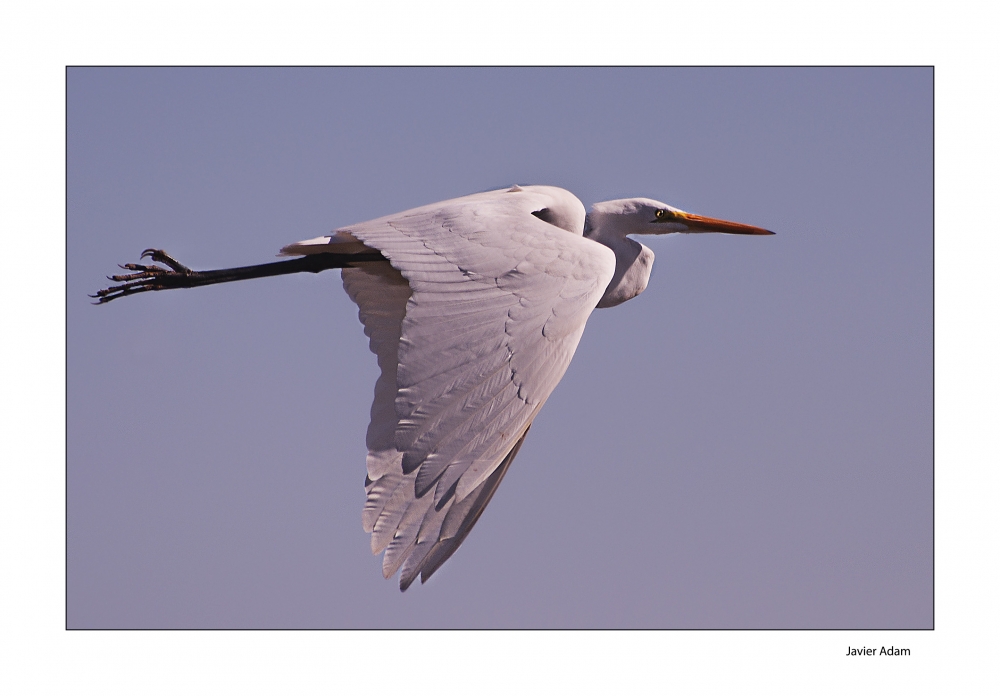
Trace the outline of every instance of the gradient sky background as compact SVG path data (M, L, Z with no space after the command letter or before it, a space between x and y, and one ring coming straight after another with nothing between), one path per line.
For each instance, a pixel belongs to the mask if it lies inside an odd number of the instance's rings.
M68 518L68 622L70 627L368 627L929 628L932 624L932 80L931 69L216 69L70 69L68 83ZM536 421L507 477L467 541L428 583L400 595L395 580L385 582L362 527L365 431L377 366L336 271L141 296L94 308L86 294L104 286L104 276L153 245L197 269L267 262L286 243L410 207L514 183L563 185L585 202L646 195L690 211L773 228L775 238L694 235L642 240L658 254L649 289L632 303L593 314L572 365Z

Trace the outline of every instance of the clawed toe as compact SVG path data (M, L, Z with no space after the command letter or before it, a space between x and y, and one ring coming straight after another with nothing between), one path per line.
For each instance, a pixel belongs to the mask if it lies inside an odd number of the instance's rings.
M179 277L196 275L193 271L171 257L161 250L145 249L139 258L149 258L155 263L161 263L169 267L134 263L119 264L119 267L132 273L107 276L107 279L119 284L100 290L89 296L97 300L96 304L102 304L121 297L142 292L165 289L169 287L175 287Z
M140 258L148 258L157 263L162 263L166 265L174 271L180 273L192 273L191 269L182 264L174 259L162 250L149 248L143 251Z

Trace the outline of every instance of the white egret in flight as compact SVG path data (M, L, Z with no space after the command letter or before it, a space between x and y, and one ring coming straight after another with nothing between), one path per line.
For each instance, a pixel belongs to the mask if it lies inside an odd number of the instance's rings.
M596 203L588 215L578 198L563 189L545 186L516 186L441 202L339 229L334 234L285 246L280 253L297 259L234 269L193 271L158 249L142 252L153 264L124 264L129 273L108 278L119 284L97 292L98 303L146 291L190 287L279 274L341 268L344 289L355 303L380 367L367 435L366 501L362 517L374 555L384 551L382 566L386 579L401 569L399 588L405 591L419 574L424 582L457 550L483 512L516 455L536 415L566 371L593 309L615 306L639 295L647 286L654 252L627 235L716 232L756 235L774 234L761 228L699 216L644 197Z

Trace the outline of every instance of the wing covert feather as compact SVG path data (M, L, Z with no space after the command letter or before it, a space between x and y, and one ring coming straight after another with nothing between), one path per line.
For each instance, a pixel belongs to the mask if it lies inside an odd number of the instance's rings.
M567 369L588 318L615 272L613 251L582 236L583 206L570 193L544 186L472 195L341 229L338 234L380 251L392 264L343 269L344 287L355 303L382 372L376 386L368 437L368 496L362 523L371 533L374 554L384 549L383 570L387 578L402 566L400 585L403 590L418 576L425 580L457 549L489 501L513 460L535 416ZM531 215L544 208L561 210L568 229L562 229Z

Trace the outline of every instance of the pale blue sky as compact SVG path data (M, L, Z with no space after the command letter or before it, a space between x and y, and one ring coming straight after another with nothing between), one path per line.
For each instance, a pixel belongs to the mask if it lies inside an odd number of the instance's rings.
M910 628L931 626L932 72L928 69L648 69L270 70L71 69L68 92L68 614L72 627L413 627ZM149 246L162 247L196 269L269 261L283 244L405 208L512 183L542 183L567 187L585 202L646 195L687 210L768 227L777 237L693 236L646 241L658 255L649 289L637 301L593 314L572 366L541 414L504 483L466 543L429 583L400 595L394 581L384 581L361 528L364 434L377 366L336 272L142 296L94 308L87 298L110 272Z

